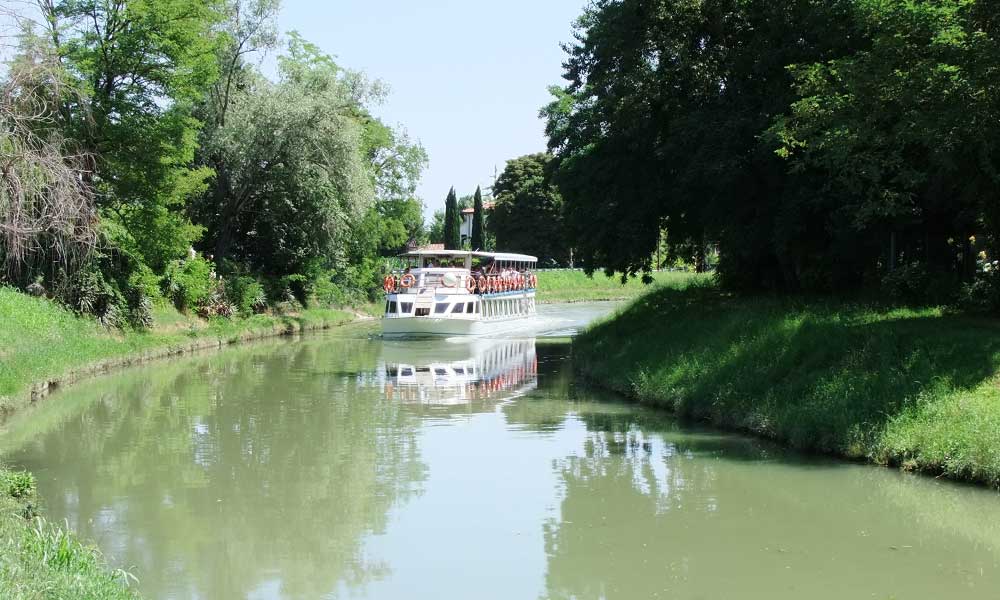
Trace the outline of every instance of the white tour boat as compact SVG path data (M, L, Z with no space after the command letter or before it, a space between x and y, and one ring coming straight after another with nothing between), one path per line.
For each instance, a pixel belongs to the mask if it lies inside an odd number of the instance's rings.
M407 266L402 270L387 275L383 281L386 298L383 332L388 335L482 335L516 328L522 325L524 320L534 315L537 278L532 271L537 263L536 257L519 254L459 251L455 250L417 250L400 255Z

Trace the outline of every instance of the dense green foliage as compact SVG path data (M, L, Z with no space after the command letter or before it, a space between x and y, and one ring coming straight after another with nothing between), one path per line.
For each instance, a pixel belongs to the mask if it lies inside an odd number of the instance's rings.
M688 2L680 0L596 0L581 16L565 68L566 87L552 89L555 99L543 110L576 256L584 266L633 273L648 271L662 231L672 255L694 259L717 246L721 281L729 288L833 290L872 286L904 264L929 277L931 300L953 299L997 253L997 158L993 153L1000 126L996 90L999 83L996 7L982 0L789 0Z
M540 266L568 265L570 256L570 251L565 232L562 197L551 181L551 154L532 154L510 160L494 185L495 204L490 216L490 229L496 237L497 250L517 252L538 256Z
M682 415L778 439L798 448L837 454L1000 485L1000 390L997 386L1000 351L1000 325L991 320L947 315L936 309L887 309L845 302L774 297L737 298L704 281L668 284L638 299L613 318L588 330L574 342L575 363L594 380L645 402L666 407Z
M45 31L25 29L8 68L0 78L0 157L8 165L0 182L0 281L59 299L76 310L96 315L105 325L146 327L151 322L151 307L163 296L181 308L215 316L260 309L261 289L271 305L295 298L301 303L320 298L363 303L375 292L384 257L425 239L421 203L415 197L416 184L428 160L422 147L400 129L392 129L371 115L371 108L385 97L385 85L342 67L294 32L280 45L276 25L278 0L173 0L157 1L57 0L39 3ZM276 77L267 79L256 65L279 46Z
M485 216L481 188L477 186L474 196L472 230L470 243L472 250L486 250Z
M445 249L462 249L460 227L461 220L458 202L455 190L451 187L445 202L445 211L443 225L443 241Z

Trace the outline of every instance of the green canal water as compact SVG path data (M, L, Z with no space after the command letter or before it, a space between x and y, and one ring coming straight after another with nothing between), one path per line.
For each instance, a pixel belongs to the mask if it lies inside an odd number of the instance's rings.
M69 388L8 423L0 435L0 452L7 463L36 473L46 515L96 543L114 566L130 570L145 598L540 599L999 599L1000 595L1000 496L990 491L882 469L798 455L756 440L685 424L582 385L573 375L567 334L608 307L546 307L535 334L504 339L467 341L382 341L371 327L351 327L325 335L264 342L122 372Z

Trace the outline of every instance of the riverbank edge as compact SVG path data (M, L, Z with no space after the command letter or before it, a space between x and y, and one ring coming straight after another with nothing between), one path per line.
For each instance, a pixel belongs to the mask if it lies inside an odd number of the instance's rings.
M135 578L126 571L110 567L97 547L84 542L70 529L47 521L38 514L38 499L34 477L28 473L11 471L0 465L0 597L12 600L40 598L44 590L44 597L73 598L86 598L94 600L136 600L140 596L130 584Z
M140 597L128 585L131 577L127 572L110 569L97 548L84 542L71 530L46 522L38 513L39 500L34 487L34 479L29 473L11 471L0 465L0 573L0 597L9 598L35 597L39 589L64 591L64 597L84 597L102 600L134 598ZM0 423L19 411L44 399L56 390L84 380L142 364L260 340L325 330L373 319L370 315L346 309L306 309L296 313L229 320L222 331L206 329L193 332L191 339L165 338L162 344L86 363L27 385L18 393L0 397Z
M793 299L725 297L711 286L696 286L687 290L658 289L636 300L602 322L592 325L573 340L573 366L587 383L619 394L631 400L671 412L680 418L705 423L722 430L760 437L796 450L1000 489L1000 406L1000 343L991 342L1000 334L1000 320L949 314L938 308L914 309L872 309L846 303ZM883 348L886 341L904 351L897 355L920 365L927 363L927 347L937 345L929 360L941 368L922 374L927 384L892 392L893 406L872 423L858 418L850 409L825 407L796 427L789 427L789 414L803 415L810 410L810 397L796 409L781 411L782 390L753 397L754 391L781 388L791 363L813 370L846 375L832 385L833 377L813 377L814 388L789 386L805 396L825 385L844 390L857 385L856 399L868 390L884 393L890 385L913 375L899 360L890 366L899 370L893 377L884 376L894 356L850 374L851 364L863 359L872 347ZM784 334L762 334L748 325L760 310L772 312L777 323L812 331L782 348L772 344ZM953 357L965 355L970 363L987 365L973 385L962 385L972 380L955 375ZM743 364L704 368L714 351L737 357L759 351L762 357ZM857 330L873 325L885 326L876 334L863 334L846 358L829 349L853 345L839 338L857 337ZM684 341L668 350L656 351L657 340L669 339L672 330ZM719 310L737 310L718 328ZM724 381L708 381L728 370ZM670 302L673 312L657 314ZM886 406L859 411L870 415ZM827 319L827 327L816 327L816 321ZM864 378L885 379L874 384ZM817 351L802 350L811 343Z
M187 340L173 338L141 350L107 357L72 367L58 374L30 382L16 393L0 396L0 425L19 411L44 399L56 390L92 377L97 377L134 366L208 350L265 339L330 329L354 323L373 320L370 315L345 309L306 309L299 312L279 315L267 315L268 323L254 322L249 319L233 319L227 325L228 332L220 334L209 329L197 331Z

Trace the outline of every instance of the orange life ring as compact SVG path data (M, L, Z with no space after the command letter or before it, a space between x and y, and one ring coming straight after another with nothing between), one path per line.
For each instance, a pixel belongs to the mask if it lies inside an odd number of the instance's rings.
M410 287L415 284L416 280L415 275L407 273L402 276L399 283L400 287L405 289Z
M473 276L469 276L466 281L466 288L470 294L475 293L476 289L476 282Z
M502 291L505 292L509 291L510 287L510 280L509 276L503 276L502 279Z
M477 287L480 293L484 293L488 292L487 282L486 277L480 276L477 281Z
M383 288L386 293L391 293L394 291L396 283L394 276L390 275L386 275L383 281Z
M523 284L525 283L523 274L522 276L520 273L517 277L518 289L524 289L525 285Z
M496 276L490 276L488 281L489 291L494 292L498 291L498 280Z

